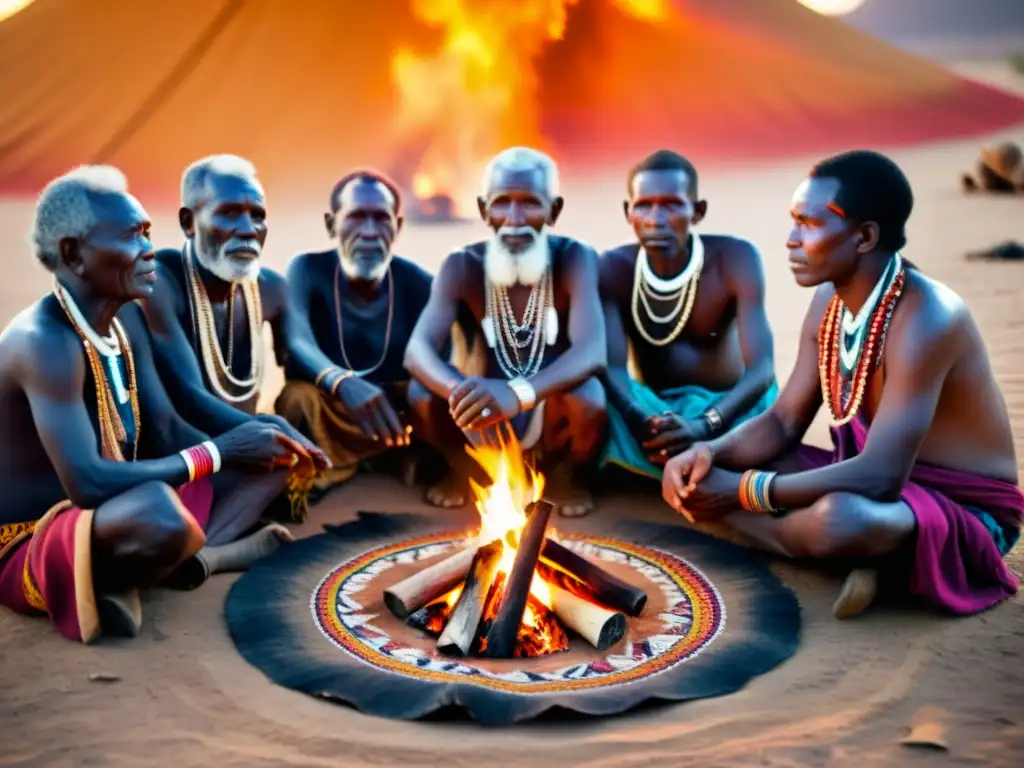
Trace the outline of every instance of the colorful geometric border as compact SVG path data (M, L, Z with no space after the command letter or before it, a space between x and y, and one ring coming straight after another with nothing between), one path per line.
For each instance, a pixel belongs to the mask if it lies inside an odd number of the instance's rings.
M537 694L570 691L627 683L659 673L700 653L724 628L726 616L723 599L707 577L687 561L662 551L604 537L562 536L563 544L583 554L605 560L624 562L639 571L668 595L670 605L660 614L662 629L637 642L629 642L615 654L586 664L574 664L546 674L531 671L531 659L517 660L513 669L494 672L474 664L472 659L457 660L413 648L372 624L375 614L367 613L359 601L364 588L372 588L373 580L399 561L426 560L456 546L463 539L452 539L450 535L430 535L377 548L331 570L312 593L311 608L315 623L329 640L358 660L391 673L442 683L458 681L521 694Z
M344 592L342 570L349 572L382 556L420 542L452 542L479 524L474 508L444 514L360 512L354 521L324 526L327 532L291 543L255 564L234 582L226 599L225 614L231 637L242 657L280 686L356 708L370 715L401 719L469 717L485 725L508 725L546 715L557 719L567 712L599 717L623 712L646 702L688 700L727 695L787 660L799 645L801 618L797 598L768 568L767 557L677 525L615 518L615 510L559 529L560 536L594 552L613 543L624 559L639 551L653 562L637 559L637 568L653 574L684 573L683 583L697 585L693 595L695 613L715 618L698 631L676 635L693 647L679 646L679 661L660 648L658 669L625 682L571 688L556 686L510 689L479 683L475 675L457 675L441 680L394 672L368 662L326 640L317 620L311 621L311 597L339 585L339 598ZM524 669L530 660L488 661L486 666L495 674L512 667ZM724 631L724 600L729 604L729 632ZM399 633L395 619L385 623L391 633ZM534 660L542 671L557 666ZM354 572L348 578L370 578L370 574ZM676 604L655 594L661 604ZM672 589L679 583L665 575ZM715 597L702 604L701 594Z

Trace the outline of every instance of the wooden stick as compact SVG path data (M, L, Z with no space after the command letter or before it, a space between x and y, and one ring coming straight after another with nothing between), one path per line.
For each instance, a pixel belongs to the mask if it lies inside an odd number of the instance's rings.
M421 608L450 591L465 579L477 550L477 546L472 545L412 575L384 591L384 603L399 619L404 619Z
M438 651L443 654L465 656L469 653L493 582L497 574L504 546L499 539L479 548L474 555L468 576L466 576L461 594L437 643Z
M548 583L553 611L563 623L589 642L598 650L605 650L623 638L626 628L626 618L623 613L609 610L581 597L575 595L551 583Z
M507 578L496 615L487 632L483 654L492 658L511 658L514 652L522 619L538 559L545 537L545 533L553 508L552 503L542 500L531 505L527 510L528 518L520 539L514 563Z
M583 557L554 540L548 538L545 542L541 553L540 572L545 580L560 584L566 590L634 617L641 614L647 602L647 596L644 591L627 583L606 571L590 560ZM564 583L560 580L554 580L551 575L552 570L561 570L574 578Z

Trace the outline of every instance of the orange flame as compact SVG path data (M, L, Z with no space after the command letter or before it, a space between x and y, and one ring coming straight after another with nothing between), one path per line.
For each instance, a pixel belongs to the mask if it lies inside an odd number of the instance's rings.
M535 62L545 46L564 37L569 8L582 0L412 0L413 13L426 26L444 31L443 44L433 55L422 55L408 49L401 49L392 56L392 75L400 100L396 123L399 136L408 141L427 140L427 146L416 173L413 190L419 198L443 192L456 202L475 199L478 173L486 160L511 143L528 144L544 149L539 124ZM668 13L666 0L614 0L618 8L633 16L654 22Z

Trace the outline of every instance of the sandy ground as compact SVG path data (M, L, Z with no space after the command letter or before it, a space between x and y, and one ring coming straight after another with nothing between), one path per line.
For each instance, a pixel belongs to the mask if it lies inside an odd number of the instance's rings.
M61 638L46 623L0 611L0 765L252 766L401 765L586 765L594 768L659 765L832 765L851 766L964 764L1019 765L1024 751L1024 596L980 616L952 621L922 610L887 608L846 623L833 621L829 610L839 582L780 562L776 571L796 591L804 610L803 644L791 660L732 696L668 707L604 721L486 730L471 726L395 722L374 718L273 686L237 654L226 632L222 606L233 576L218 576L194 594L158 592L145 597L143 634L137 640L80 647ZM1024 457L1024 315L1016 304L1024 264L965 264L962 252L1024 235L1021 200L967 199L958 192L957 174L973 165L978 139L894 152L914 183L918 201L906 255L965 296L985 336L1014 421L1020 455ZM784 259L788 198L812 159L777 165L708 169L701 184L712 205L705 231L726 231L752 238L765 255L769 279L769 313L775 329L779 375L784 380L794 361L796 333L811 294L794 286ZM32 209L30 203L0 202L0 243L8 278L0 284L0 323L47 289L49 277L35 266L23 241ZM618 214L622 185L620 171L583 188L567 190L569 203L561 228L602 248L623 240L628 233ZM424 510L415 492L375 478L361 477L324 500L303 532L316 533L321 522L347 519L356 509ZM323 245L318 201L273 207L268 262L279 269L296 250ZM481 234L477 225L408 229L400 251L433 268L450 247ZM907 726L923 718L943 727L948 752L900 746ZM163 245L178 241L173 214L156 213L156 240ZM597 515L625 514L637 498L602 498ZM1024 80L975 64L968 71L1023 90ZM645 503L644 517L671 519L654 494ZM89 682L94 671L116 674L120 682ZM817 443L825 439L824 421L819 419L812 435ZM1024 550L1018 547L1009 560L1020 572ZM271 397L281 382L275 370L267 386ZM1003 135L1024 141L1024 129Z

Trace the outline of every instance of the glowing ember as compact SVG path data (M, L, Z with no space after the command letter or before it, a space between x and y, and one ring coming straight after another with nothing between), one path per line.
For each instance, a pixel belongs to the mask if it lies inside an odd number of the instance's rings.
M412 12L426 26L443 31L441 49L427 55L408 49L398 50L391 59L392 75L400 101L396 124L400 140L416 146L426 142L412 186L417 197L428 198L441 193L455 201L475 199L480 170L486 159L511 144L526 144L545 150L545 143L539 127L538 82L534 64L547 45L564 38L570 8L581 0L412 0ZM652 22L665 18L669 12L667 0L615 0L616 6L629 15Z

